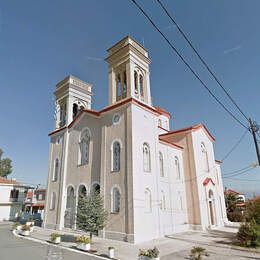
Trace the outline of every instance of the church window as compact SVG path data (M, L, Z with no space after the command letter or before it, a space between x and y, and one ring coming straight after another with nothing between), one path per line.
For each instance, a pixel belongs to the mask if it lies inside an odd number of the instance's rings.
M51 195L50 208L50 210L54 210L55 209L56 199L56 194L54 191Z
M113 124L115 124L119 123L120 119L120 115L117 113L116 115L115 113L112 119Z
M134 84L135 94L138 95L138 75L137 71L134 71Z
M71 209L74 208L74 188L71 186L70 185L67 189L67 196L66 207L67 209Z
M66 123L66 103L60 106L60 127L63 127Z
M78 112L78 105L74 103L73 106L73 119L77 116Z
M112 194L110 195L112 195L111 199L112 203L112 207L111 209L112 213L119 213L120 209L120 193L118 188L114 187L112 190Z
M123 95L122 95L124 99L126 97L127 91L127 78L126 71L124 71L123 76Z
M163 160L163 156L161 152L159 152L159 160L160 174L161 177L164 177L164 169Z
M180 179L181 175L180 177L180 167L179 160L177 156L175 156L174 161L176 172L177 179Z
M118 74L117 79L117 87L116 85L117 89L117 100L120 99L120 98L122 94L121 91L122 93L122 84L120 74Z
M52 181L57 181L59 173L59 160L57 157L54 162L54 168Z
M92 186L92 188L91 193L94 194L100 194L100 185L98 183L94 183Z
M145 96L144 95L143 86L143 76L141 75L139 75L139 79L140 93L141 97Z
M201 143L202 160L202 162L204 171L207 171L208 173L209 169L208 154L204 143Z
M120 171L120 154L121 150L120 147L120 143L117 141L116 140L113 144L113 148L112 161L113 165L112 170L117 172Z
M146 172L150 172L151 170L151 166L150 153L150 149L148 144L146 143L144 143L143 146L143 170Z
M85 185L81 184L79 187L78 192L78 197L82 197L82 196L86 197L87 193L87 189L86 189Z
M80 151L80 162L79 160L80 165L84 165L88 164L89 160L89 155L90 137L90 133L88 129L87 129L82 132L80 141L79 145Z
M149 189L147 188L146 188L144 193L145 197L145 212L150 213L152 210L152 202L151 193Z

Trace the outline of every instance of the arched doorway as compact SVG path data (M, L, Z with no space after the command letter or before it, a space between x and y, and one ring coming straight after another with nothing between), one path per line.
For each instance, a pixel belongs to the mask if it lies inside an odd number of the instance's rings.
M209 190L208 198L209 210L209 214L210 214L209 218L210 222L210 226L214 226L216 224L215 221L215 210L214 199L214 195L212 190Z
M74 224L75 220L75 199L74 188L71 186L70 185L67 189L66 209L65 211L64 220L64 226L67 228L72 228Z

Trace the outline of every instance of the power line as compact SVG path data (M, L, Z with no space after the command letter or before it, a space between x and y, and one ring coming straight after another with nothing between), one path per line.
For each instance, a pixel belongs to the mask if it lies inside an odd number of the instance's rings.
M226 89L209 66L205 60L199 53L198 51L194 46L191 41L188 37L180 27L173 17L168 11L164 5L160 0L156 0L159 4L166 14L174 24L177 28L178 30L184 38L200 60L206 68L207 70L212 76L217 83L222 89L231 101L236 107L244 117L247 121L249 121L248 117L245 114Z
M256 167L252 167L250 168L245 170L241 172L231 175L222 177L223 178L228 178L241 175L242 174L246 173L250 171L254 168Z
M248 129L248 127L244 124L230 111L226 107L214 94L208 87L195 71L189 64L185 59L180 53L169 40L158 27L153 21L150 17L143 9L135 0L131 0L135 5L149 21L153 26L160 34L168 44L171 48L178 56L183 62L186 66L199 81L203 86L215 100L229 115L243 127L246 129Z
M231 178L227 178L231 180L243 181L247 181L252 182L250 181L255 182L260 182L260 180L254 179L247 179L235 178L229 177Z
M222 162L229 157L229 156L238 146L242 141L248 132L248 129L247 129L240 138L230 150L223 158L221 161Z
M223 174L221 175L226 176L233 175L233 174L243 171L247 169L252 168L255 166L251 164L252 165L249 165L243 168L236 170Z

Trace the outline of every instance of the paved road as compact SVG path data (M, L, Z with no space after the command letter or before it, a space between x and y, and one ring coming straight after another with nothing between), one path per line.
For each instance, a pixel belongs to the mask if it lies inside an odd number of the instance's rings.
M10 230L11 227L10 224L0 224L0 260L49 260L91 260L98 259L93 257L81 254L76 253L66 250L60 249L51 245L46 245L19 238L14 237L14 236Z

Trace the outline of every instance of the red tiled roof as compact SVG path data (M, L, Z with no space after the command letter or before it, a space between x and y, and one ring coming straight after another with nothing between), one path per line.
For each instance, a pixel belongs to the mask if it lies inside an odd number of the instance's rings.
M207 177L203 182L204 187L205 186L209 184L209 182L213 182L212 183L214 186L215 184L211 178Z
M87 109L82 110L68 126L68 128L71 128L80 117L83 113L88 113L96 116L100 116L103 113L121 106L127 103L131 102L144 108L158 115L162 114L162 111L160 112L155 108L144 103L134 98L130 97L130 98L123 100L112 105L106 107L99 111ZM50 136L62 130L67 128L66 126L49 133L49 137ZM167 110L166 112L168 113Z
M177 134L184 132L195 131L201 128L203 128L206 132L209 137L212 141L215 141L215 138L214 137L209 131L204 124L198 124L188 127L175 130L169 132L169 133L162 134L159 136L167 136Z
M237 191L230 189L226 189L224 192L224 194L232 194L239 195L243 195L243 194Z
M221 164L223 162L219 160L215 160L215 161L217 164Z
M171 114L169 112L162 108L158 106L153 107L156 109L158 113L164 115L169 118L171 118Z
M18 184L20 183L15 180L9 179L2 177L0 177L0 184Z

